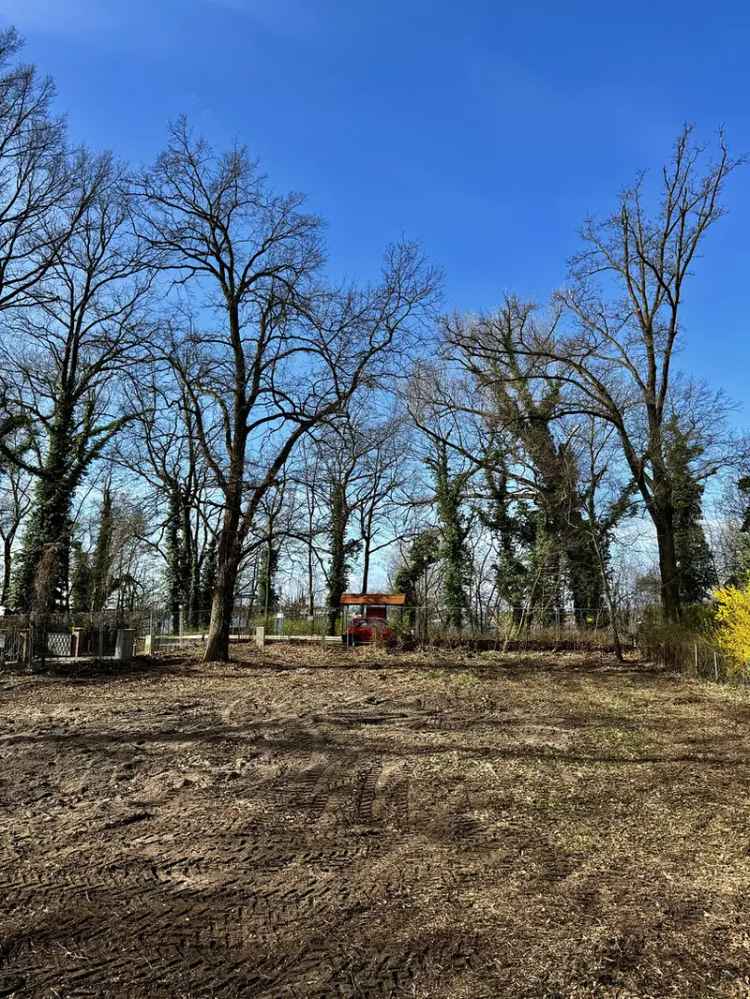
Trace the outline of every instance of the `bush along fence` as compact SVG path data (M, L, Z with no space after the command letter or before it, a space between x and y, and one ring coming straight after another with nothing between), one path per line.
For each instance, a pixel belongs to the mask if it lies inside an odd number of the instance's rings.
M677 623L663 622L658 609L651 609L645 615L638 629L637 644L644 658L678 671L718 681L730 679L745 681L750 680L750 586L742 588L725 587L715 592L712 600L703 605L691 606L684 609L682 619Z
M678 672L717 681L724 681L736 673L735 664L716 641L702 634L688 631L677 634L674 628L664 629L647 629L638 636L637 643L640 653L645 660Z

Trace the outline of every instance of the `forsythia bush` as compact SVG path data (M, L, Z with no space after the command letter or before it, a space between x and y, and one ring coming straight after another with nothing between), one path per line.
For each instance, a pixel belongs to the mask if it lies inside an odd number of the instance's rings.
M714 593L718 603L716 617L718 624L717 639L723 650L735 662L737 672L750 670L750 587L739 589L732 587L725 587Z

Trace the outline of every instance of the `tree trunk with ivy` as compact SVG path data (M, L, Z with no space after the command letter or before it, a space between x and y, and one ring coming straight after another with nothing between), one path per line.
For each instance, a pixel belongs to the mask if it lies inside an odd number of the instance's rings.
M444 441L436 442L436 454L431 463L435 481L435 499L440 529L440 552L443 574L443 596L446 612L446 622L449 628L460 632L464 625L469 607L468 591L472 561L467 545L469 526L463 507L465 489L468 476L464 473L451 474L447 445Z
M103 490L97 539L93 559L93 602L92 607L95 612L100 612L105 608L111 592L112 578L113 508L111 484L107 483Z
M345 483L335 482L330 495L331 509L331 516L329 532L331 550L328 574L328 598L329 616L328 629L330 636L335 634L338 619L341 613L341 600L349 585L351 545L346 538L349 516Z

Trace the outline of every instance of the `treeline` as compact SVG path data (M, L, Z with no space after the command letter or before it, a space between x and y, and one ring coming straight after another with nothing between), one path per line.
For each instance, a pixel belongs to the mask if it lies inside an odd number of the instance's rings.
M341 595L351 584L365 591L387 575L415 607L431 601L449 629L485 625L503 613L517 623L568 611L582 627L615 618L631 583L612 551L627 519L646 517L653 528L659 565L655 594L667 619L678 620L685 605L702 600L718 582L743 579L750 566L747 448L728 432L722 395L675 371L685 287L705 236L722 215L724 183L737 166L720 138L714 157L696 145L688 128L679 137L654 200L639 181L602 221L586 223L566 288L540 309L509 295L495 312L462 316L439 311L440 276L414 244L402 241L386 248L377 281L343 285L327 277L322 224L298 194L277 194L243 147L217 153L181 119L170 128L164 151L144 170L70 144L63 121L53 115L53 85L19 60L19 38L12 30L0 36L0 527L3 561L1 605L26 613L132 607L159 601L194 624L210 609L206 659L226 659L233 608L239 595L266 615L284 599L308 614L324 603L334 622ZM704 489L713 477L727 490L722 518L709 540L703 514Z

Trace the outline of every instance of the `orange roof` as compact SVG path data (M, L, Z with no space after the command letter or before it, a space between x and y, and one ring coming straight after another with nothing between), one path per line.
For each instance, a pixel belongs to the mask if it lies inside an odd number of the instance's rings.
M346 593L341 596L341 606L354 605L381 606L404 606L406 603L406 594L379 594L375 593L367 594Z

